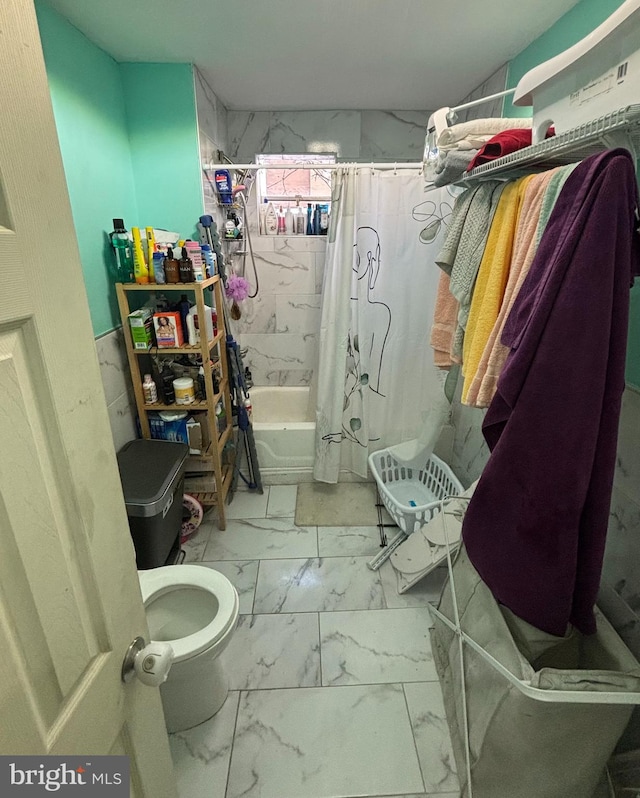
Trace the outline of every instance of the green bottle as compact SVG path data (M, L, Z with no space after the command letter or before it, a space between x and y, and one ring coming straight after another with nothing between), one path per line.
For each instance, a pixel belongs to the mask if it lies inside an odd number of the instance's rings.
M131 240L127 231L124 225L123 219L113 219L114 231L109 235L114 252L116 276L117 282L135 282L134 276L133 255Z

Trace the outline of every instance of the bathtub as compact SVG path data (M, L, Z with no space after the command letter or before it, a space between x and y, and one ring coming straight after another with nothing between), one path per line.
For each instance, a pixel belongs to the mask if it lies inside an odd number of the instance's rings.
M253 387L250 392L252 407L252 421L258 459L263 480L267 484L273 481L294 483L310 480L312 472L315 446L315 422L309 410L309 387Z

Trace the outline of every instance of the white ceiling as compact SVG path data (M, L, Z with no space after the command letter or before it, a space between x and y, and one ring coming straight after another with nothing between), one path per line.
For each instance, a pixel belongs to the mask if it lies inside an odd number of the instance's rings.
M576 4L577 0L336 0L126 0L48 0L52 5L93 41L119 61L194 62L228 109L253 110L363 109L421 110L454 104L537 37Z

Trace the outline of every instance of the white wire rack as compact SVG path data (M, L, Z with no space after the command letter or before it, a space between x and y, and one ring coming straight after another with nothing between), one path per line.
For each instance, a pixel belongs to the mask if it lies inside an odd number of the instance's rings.
M542 171L559 166L577 162L608 148L623 147L629 150L636 160L640 151L640 104L635 104L617 110L539 143L475 168L465 176L462 182L468 184L480 179L492 179L503 176L511 178L537 171Z

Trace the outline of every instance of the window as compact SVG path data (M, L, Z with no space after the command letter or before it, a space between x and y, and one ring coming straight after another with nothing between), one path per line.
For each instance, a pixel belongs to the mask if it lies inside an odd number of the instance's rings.
M289 207L295 207L297 203L329 203L331 198L331 169L322 169L322 164L333 164L337 161L334 155L304 154L300 155L288 154L276 155L258 155L255 160L258 164L271 166L282 164L282 168L259 170L257 178L258 196L258 203L262 204L265 198L286 210ZM301 169L286 165L301 162L318 165L318 169L312 168Z

